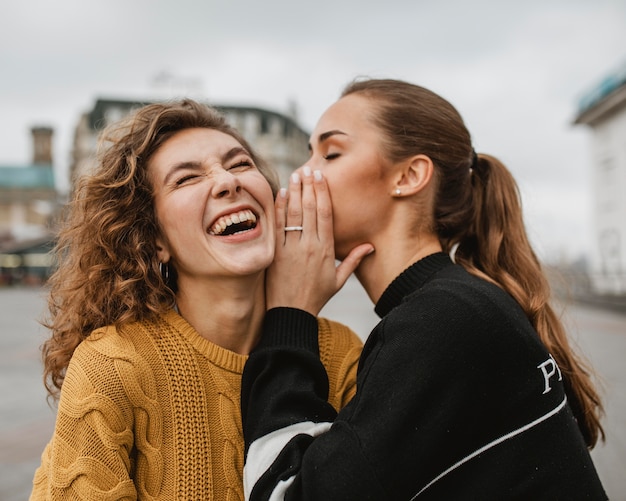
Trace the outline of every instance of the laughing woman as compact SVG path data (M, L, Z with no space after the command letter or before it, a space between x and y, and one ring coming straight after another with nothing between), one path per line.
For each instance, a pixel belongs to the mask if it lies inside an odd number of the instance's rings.
M51 395L59 398L56 426L35 476L31 499L61 499L242 500L243 448L239 398L242 371L249 352L258 343L265 310L265 270L273 260L275 248L274 195L277 187L274 175L222 116L208 107L188 100L177 103L148 105L104 134L97 171L81 180L55 250L59 266L50 283L49 318L50 337L43 346L46 386ZM323 359L330 378L329 404L340 409L354 394L356 366L361 346L355 334L340 324L319 320L319 342Z

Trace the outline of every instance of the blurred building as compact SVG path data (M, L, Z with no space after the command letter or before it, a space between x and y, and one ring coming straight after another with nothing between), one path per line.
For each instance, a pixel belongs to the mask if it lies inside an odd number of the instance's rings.
M308 160L308 133L299 126L295 117L257 107L213 105L226 116L229 123L234 126L267 162L278 171L282 184L286 184L289 174ZM151 101L140 102L132 100L98 99L92 110L82 115L75 130L70 174L72 180L90 171L94 167L98 135L103 128Z
M33 127L31 131L33 143L31 163L26 165L0 165L0 283L27 280L36 266L36 276L46 275L41 268L47 268L49 259L46 251L38 252L41 245L47 246L50 241L52 221L59 208L59 198L55 185L52 155L52 143L53 129L46 127ZM29 254L29 258L24 258L24 254Z
M573 123L588 126L591 132L592 172L592 187L594 198L593 228L595 239L593 243L591 259L591 283L595 292L602 294L626 294L626 63L621 68L606 77L580 100L577 115Z

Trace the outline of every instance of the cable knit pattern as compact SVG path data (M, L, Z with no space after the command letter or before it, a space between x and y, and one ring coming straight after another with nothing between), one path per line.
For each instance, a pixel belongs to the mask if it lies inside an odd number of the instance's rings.
M31 499L96 500L214 500L243 501L242 473L243 469L243 437L240 412L241 375L247 357L224 349L201 337L185 320L172 310L152 320L129 325L120 330L110 327L97 330L77 348L68 369L61 396L54 435L44 451L40 468L36 471ZM361 343L355 334L343 325L320 318L319 323L320 355L329 374L330 386L329 402L338 410L354 396Z

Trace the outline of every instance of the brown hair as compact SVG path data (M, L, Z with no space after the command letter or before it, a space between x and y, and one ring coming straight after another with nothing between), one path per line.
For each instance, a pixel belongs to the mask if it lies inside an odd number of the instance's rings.
M97 166L94 172L81 178L66 211L54 252L57 268L49 282L50 290L48 302L49 316L43 324L53 332L43 345L44 383L50 395L57 398L71 357L78 344L97 328L109 325L120 326L162 311L173 304L175 283L165 282L160 270L156 249L156 240L159 230L154 211L152 189L146 168L151 157L166 140L181 130L192 128L205 128L217 130L235 138L249 153L275 194L278 188L277 176L252 149L245 139L233 128L227 124L224 116L208 106L187 99L178 102L151 104L141 108L128 117L104 130L100 137Z
M398 80L365 80L351 82L341 96L357 93L371 100L373 111L371 119L382 132L384 153L389 160L395 162L417 154L427 155L435 165L437 189L430 226L437 234L444 250L454 254L455 261L472 273L496 284L513 296L521 306L562 371L568 397L587 445L593 448L600 435L604 440L604 432L600 423L601 401L591 379L589 366L571 347L564 327L550 304L550 287L527 237L523 219L520 195L514 178L502 163L492 156L474 153L470 135L459 113L449 102L427 89Z

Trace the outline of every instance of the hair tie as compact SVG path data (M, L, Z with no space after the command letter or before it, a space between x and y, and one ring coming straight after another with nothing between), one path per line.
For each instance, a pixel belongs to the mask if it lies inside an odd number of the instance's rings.
M478 158L477 154L473 148L472 151L472 158L470 168L472 170L476 170L478 162Z

